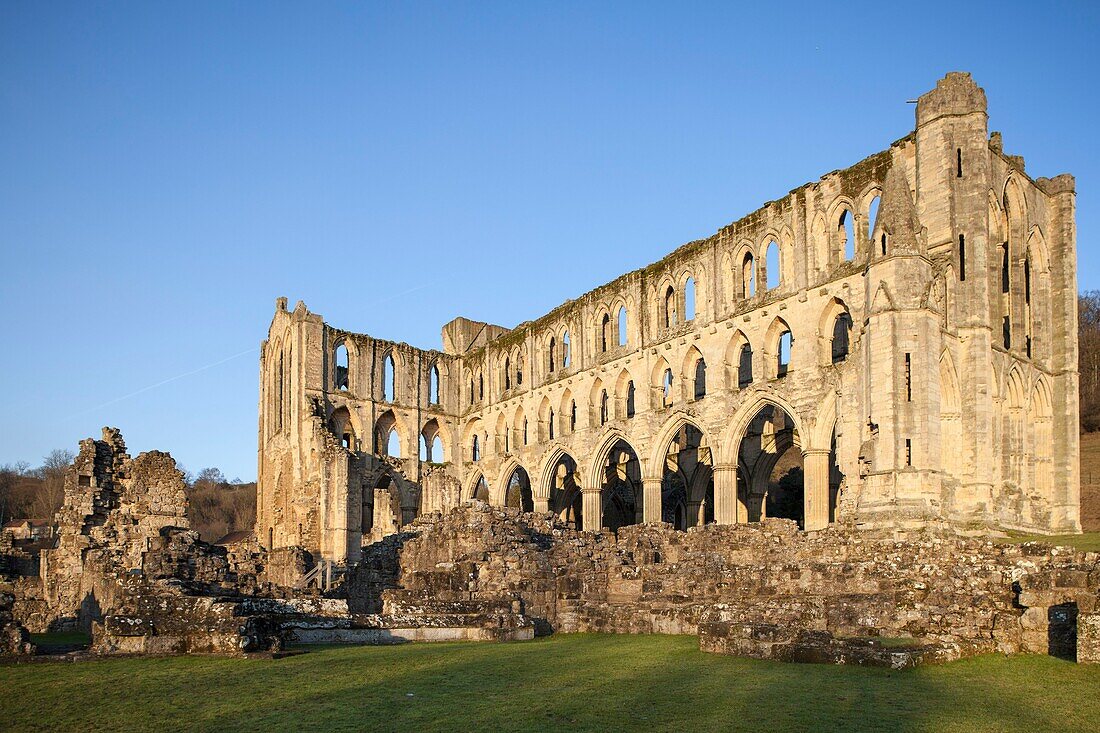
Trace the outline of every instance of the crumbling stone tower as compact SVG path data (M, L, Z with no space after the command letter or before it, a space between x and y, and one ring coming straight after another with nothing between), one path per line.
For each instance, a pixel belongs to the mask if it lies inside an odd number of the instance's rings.
M280 298L261 357L258 535L269 546L302 544L336 561L355 561L363 544L395 530L414 516L473 499L556 514L586 530L663 520L681 529L707 522L736 523L786 515L811 532L833 522L898 531L938 524L976 532L1005 529L1068 533L1079 529L1075 201L1073 177L1030 178L1020 157L1004 154L999 133L989 134L985 94L966 73L950 73L917 102L915 130L880 153L793 190L705 239L688 243L657 263L621 277L514 329L457 318L443 329L443 351L422 350L332 328L300 303L291 313Z

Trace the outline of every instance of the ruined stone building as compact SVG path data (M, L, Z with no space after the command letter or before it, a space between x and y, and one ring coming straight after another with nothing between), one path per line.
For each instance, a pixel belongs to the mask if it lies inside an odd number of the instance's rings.
M358 561L362 546L423 515L473 499L556 514L580 529L596 529L663 520L681 529L705 523L736 524L774 516L792 518L810 532L838 521L856 527L904 531L933 524L975 532L1005 529L1053 532L1079 531L1075 190L1072 175L1032 179L1021 157L1004 154L1000 134L989 132L985 94L966 73L950 73L916 103L916 129L883 151L789 192L728 226L513 329L458 318L443 327L441 351L420 349L334 328L300 302L291 312L280 297L261 355L257 535L267 547L302 545L337 563Z

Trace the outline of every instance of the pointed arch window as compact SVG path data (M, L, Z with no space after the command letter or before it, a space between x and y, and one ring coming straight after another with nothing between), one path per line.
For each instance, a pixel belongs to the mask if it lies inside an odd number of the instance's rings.
M782 278L779 244L774 240L771 240L767 245L766 250L766 276L767 280L766 285L769 290L777 287L781 284Z
M600 403L600 421L601 425L606 424L609 417L609 406L608 395L605 389L601 392Z
M834 364L840 363L846 360L849 353L850 343L850 333L852 326L852 318L847 312L843 312L838 315L834 321L831 343L831 362Z
M576 430L577 416L577 412L576 401L572 400L570 407L570 432L574 432Z
M548 430L548 435L550 440L555 440L555 414L552 408L549 413Z
M694 400L702 399L706 394L706 364L704 359L700 357L695 364L694 385Z
M855 255L855 235L853 221L853 214L849 209L845 208L840 212L837 228L837 234L839 241L841 251L846 261L850 261L854 259Z
M387 354L383 361L383 400L387 402L393 402L395 398L395 367L394 360L391 354Z
M600 351L605 353L608 349L609 343L610 319L609 315L605 313L602 318L599 337L600 341Z
M752 364L752 350L750 345L746 343L741 346L738 358L738 387L743 388L753 383Z
M672 393L673 377L671 369L666 369L662 377L662 407L669 407L672 403Z
M472 442L471 451L472 461L476 462L481 459L480 446L479 436L475 434L472 438Z
M386 455L391 457L400 458L401 456L401 450L400 439L396 429L391 428L388 433L386 443Z
M676 323L675 306L675 293L672 287L668 286L664 294L663 307L663 323L665 328L671 328Z
M634 417L636 411L635 406L635 388L633 380L629 380L627 386L626 409L626 414L628 418Z
M429 399L431 405L440 405L440 378L438 366L433 364L429 373Z
M777 346L777 377L783 377L787 374L789 367L791 355L792 342L792 336L790 330L785 330L780 334Z
M684 322L694 320L696 313L696 285L694 277L689 277L685 283L684 292Z
M336 346L334 355L335 369L335 385L337 390L349 390L349 356L347 347L343 342Z
M547 355L548 357L548 371L552 373L555 371L556 365L555 355L556 347L556 337L551 337L549 342Z
M873 235L877 219L880 203L880 197L876 195L871 201L868 208L867 227L867 240L873 242Z
M565 331L562 338L562 368L568 368L571 364L571 340L569 332Z
M741 294L742 298L749 298L755 296L755 265L753 256L751 252L746 252L742 261L742 290Z
M625 306L621 306L618 311L617 317L618 335L618 346L626 346L628 342L627 319L627 311Z

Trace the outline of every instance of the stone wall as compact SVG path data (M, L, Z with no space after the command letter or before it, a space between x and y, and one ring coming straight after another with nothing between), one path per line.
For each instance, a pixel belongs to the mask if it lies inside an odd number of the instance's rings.
M578 532L544 514L526 514L476 503L435 520L415 523L402 541L391 545L398 565L364 566L350 576L347 589L351 609L369 609L381 601L385 611L409 614L420 604L431 613L443 602L483 603L492 608L513 603L544 632L699 633L705 650L784 659L840 654L889 657L891 653L875 646L832 648L837 640L905 641L939 660L979 652L1068 654L1073 647L1076 618L1098 611L1100 555L1038 545L1008 546L929 533L902 541L836 528L808 535L786 520L770 520L754 525L711 525L682 532L662 524L625 527L615 534Z

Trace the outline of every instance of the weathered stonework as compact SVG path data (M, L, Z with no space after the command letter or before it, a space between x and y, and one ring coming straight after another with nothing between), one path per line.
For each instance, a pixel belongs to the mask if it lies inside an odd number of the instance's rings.
M917 101L915 130L883 151L796 189L715 233L513 329L457 318L442 329L442 351L424 350L334 328L300 302L291 312L280 297L261 355L257 538L265 548L302 545L328 561L355 563L368 543L401 529L419 515L480 497L494 505L551 512L579 528L594 530L664 520L681 529L714 522L725 526L787 516L812 532L833 525L907 532L942 524L971 535L1008 530L1079 532L1075 193L1072 175L1033 179L988 128L985 94L966 73L950 73Z
M433 520L416 522L388 556L397 568L378 563L360 565L349 577L346 588L350 612L373 610L380 597L388 614L435 616L449 606L467 613L519 612L543 632L679 633L699 635L703 650L779 660L874 664L899 667L981 653L1038 653L1074 657L1079 619L1093 619L1100 608L1100 555L1038 545L1006 546L929 532L901 541L838 527L812 534L801 533L789 519L737 526L708 525L680 533L667 524L638 525L599 533L578 531L546 514L527 514L477 503ZM1081 662L1095 654L1095 621L1082 634Z

